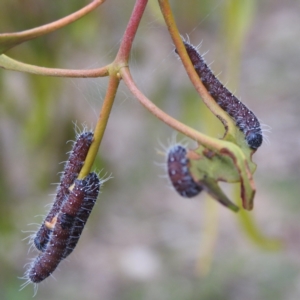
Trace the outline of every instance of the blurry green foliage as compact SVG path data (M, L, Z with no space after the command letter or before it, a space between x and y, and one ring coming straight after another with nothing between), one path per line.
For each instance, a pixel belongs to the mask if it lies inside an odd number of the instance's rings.
M63 266L66 276L57 275L59 281L49 280L40 290L38 296L44 299L65 299L72 295L74 299L99 299L99 294L108 299L151 299L155 298L166 299L242 299L279 299L287 299L299 274L298 268L283 255L277 254L268 255L255 249L242 238L233 239L237 232L228 233L224 227L220 243L209 248L215 251L215 260L208 276L200 279L194 275L195 262L186 258L194 257L195 242L183 246L168 244L159 235L170 234L169 222L175 226L173 238L184 239L192 230L192 218L201 218L201 212L196 212L185 220L175 217L177 200L169 204L166 189L156 191L157 185L150 179L158 175L149 166L154 160L149 149L150 144L155 148L160 133L169 134L162 124L150 117L124 92L125 96L121 93L109 124L116 137L107 137L103 146L107 153L97 158L96 169L112 170L116 179L108 183L96 209L91 232L84 233L86 243L82 242L89 254L81 253L70 258L75 266L68 262ZM0 190L0 299L30 299L32 295L30 288L19 293L20 280L16 277L22 275L27 249L25 242L20 244L25 235L21 233L35 214L40 214L45 204L51 201L47 194L55 190L49 187L51 182L57 182L62 168L58 163L66 159L66 153L71 147L65 141L74 140L73 122L90 124L94 122L92 109L98 110L101 102L101 84L97 85L100 99L92 99L90 107L74 88L71 81L54 78L40 77L0 70ZM89 67L91 62L109 61L110 51L115 51L135 1L107 1L104 6L81 20L59 31L12 49L8 54L23 61L49 67ZM173 1L174 12L179 26L183 34L196 32L201 36L221 41L219 56L223 63L227 62L225 69L233 89L239 84L241 55L244 43L260 5L267 6L256 1L204 1L192 0L187 2ZM156 84L151 86L149 97L164 108L173 108L178 118L202 131L222 136L222 128L189 87L184 82L176 88L172 83L177 77L167 69L169 76L155 79ZM31 28L57 19L81 7L86 1L12 1L0 1L0 32L11 32ZM116 258L131 243L143 243L156 250L162 262L158 280L138 281L121 274ZM133 60L137 57L151 65L155 54L166 46L172 48L171 42L166 42L158 47L153 37L148 35L150 31L156 31L166 39L165 29L148 11L147 20L140 30L135 49L146 51L141 45L151 39L147 46L152 46L147 56L136 53ZM268 184L274 195L279 195L291 207L285 215L286 221L293 212L296 219L299 208L297 182L290 179ZM126 125L130 118L117 120L113 118L122 109L127 116L137 111L145 125L141 126L143 131L122 139L126 131L137 129ZM94 263L97 267L97 272L89 275L78 271L82 258L88 271ZM109 269L101 260L107 252L112 254ZM198 226L190 240L195 241L199 238ZM137 212L143 214L139 223L134 220ZM75 79L74 87L83 88ZM294 246L297 250L297 238L293 238ZM99 260L89 261L94 258L95 251ZM160 73L146 74L150 78ZM152 28L150 22L155 23L157 27ZM65 283L61 286L60 281L65 279ZM174 63L176 59L167 61Z

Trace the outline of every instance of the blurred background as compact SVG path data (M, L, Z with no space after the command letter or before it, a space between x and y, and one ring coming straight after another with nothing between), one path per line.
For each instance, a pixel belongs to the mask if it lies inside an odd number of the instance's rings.
M183 199L173 191L165 175L163 150L174 140L174 131L146 111L121 83L95 167L103 175L112 173L113 177L105 185L75 251L55 272L52 277L40 284L36 299L84 299L88 300L183 299L191 300L202 299L252 299L300 299L300 184L299 86L300 70L300 3L296 0L244 0L201 0L175 1L171 2L180 32L196 45L202 41L201 53L208 52L205 57L211 67L221 80L254 111L262 122L273 129L266 133L268 139L253 157L258 166L254 177L257 189L254 210L249 214L235 214L217 204L204 193L194 199ZM37 254L33 251L28 252L28 237L41 223L53 196L63 165L75 136L74 126L93 128L105 94L107 78L91 79L70 79L41 77L0 69L0 300L31 299L33 292L32 285L19 292L26 263ZM130 65L138 86L151 100L166 112L200 131L222 138L223 130L216 118L206 109L194 90L173 50L173 44L160 15L156 1L151 0L148 6L134 43ZM96 68L111 62L116 54L135 1L107 0L102 6L80 20L58 31L11 49L6 54L16 59L41 66L80 69ZM60 18L84 6L87 1L55 1L12 0L0 2L0 33L19 31L35 27ZM237 192L232 185L222 184L232 200ZM186 139L191 148L196 145ZM177 141L183 140L181 135L177 135Z

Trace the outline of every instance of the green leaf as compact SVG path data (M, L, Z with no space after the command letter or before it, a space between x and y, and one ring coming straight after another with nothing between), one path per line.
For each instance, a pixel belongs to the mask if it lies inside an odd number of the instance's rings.
M256 165L251 160L251 156L246 157L242 150L239 147L232 143L220 140L220 150L213 151L201 145L195 150L190 150L188 153L188 157L190 161L190 171L195 181L200 182L214 198L225 205L234 210L236 209L223 193L217 184L218 181L228 182L233 183L238 181L241 185L241 196L244 209L251 210L253 207L253 201L255 193L255 188L252 175L256 168Z

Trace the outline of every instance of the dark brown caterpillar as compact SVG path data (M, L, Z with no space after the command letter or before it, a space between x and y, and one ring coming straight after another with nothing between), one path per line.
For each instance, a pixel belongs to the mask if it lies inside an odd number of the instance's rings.
M202 190L202 186L196 182L195 182L190 173L188 168L189 160L186 156L187 152L183 146L179 145L175 145L169 149L167 160L167 164L168 174L172 184L177 192L182 196L187 198L191 198L197 196Z
M239 128L244 133L248 146L253 149L256 149L261 146L263 139L262 132L259 121L252 111L249 109L239 100L219 81L205 62L203 58L196 48L185 40L183 40L184 45L192 63L198 75L205 87L221 108L229 114ZM174 50L178 55L177 49Z
M96 173L91 173L83 180L75 180L74 186L68 197L63 203L60 211L56 217L54 217L51 223L53 228L49 236L49 240L43 252L40 253L30 266L25 275L25 279L27 279L24 286L31 282L36 284L42 281L51 275L57 267L59 263L71 253L75 247L98 196L100 187L100 181Z
M96 201L99 193L100 187L100 181L96 173L91 173L83 180L84 188L84 198L80 208L76 216L75 221L72 227L66 248L62 257L65 258L72 253L78 242L85 225L88 219Z
M49 235L51 231L47 226L59 212L60 209L65 199L69 194L69 188L77 177L82 167L91 144L93 139L93 132L84 132L79 135L76 141L70 154L69 159L66 164L63 175L62 175L59 187L58 186L56 197L52 207L40 228L36 234L34 240L34 244L39 251L45 251L47 244L49 240Z
M49 237L49 241L46 245L44 252L41 252L32 264L30 268L26 273L26 275L31 282L38 283L44 280L53 272L64 257L63 256L65 252L73 226L75 222L76 216L79 211L83 201L85 193L84 184L83 180L76 180L74 187L68 198L64 201L60 211L55 219L54 225Z

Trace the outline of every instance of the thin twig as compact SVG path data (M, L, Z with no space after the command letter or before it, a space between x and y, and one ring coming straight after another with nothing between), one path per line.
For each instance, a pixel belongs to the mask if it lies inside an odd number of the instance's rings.
M84 78L88 78L101 77L108 76L109 72L108 72L110 65L105 66L101 68L91 69L67 69L51 68L41 67L29 64L24 63L13 59L3 54L0 57L0 68L13 71L24 72L33 74L38 75L58 77L63 77Z
M20 44L24 42L38 37L52 32L65 26L79 19L87 14L106 1L104 0L95 0L81 9L65 17L58 20L42 26L27 30L19 32L13 33L8 33L0 34L0 49L2 53L6 51L16 45Z
M121 64L127 65L129 58L130 53L132 46L132 44L142 17L146 7L148 0L137 0L134 7L129 21L122 40L119 50L116 57L116 63Z
M94 134L94 139L92 143L88 153L84 164L78 177L78 179L83 179L90 171L95 159L105 131L110 114L114 101L117 90L119 85L120 79L115 75L111 75L110 77L108 86L106 94L98 119L95 129Z

